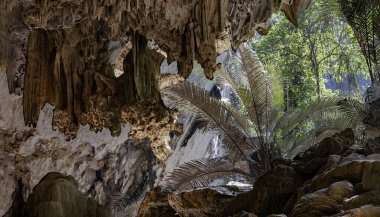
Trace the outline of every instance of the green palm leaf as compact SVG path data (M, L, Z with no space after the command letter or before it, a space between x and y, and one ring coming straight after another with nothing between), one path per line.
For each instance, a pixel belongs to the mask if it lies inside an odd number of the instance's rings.
M278 142L282 150L284 155L283 157L290 158L303 151L320 142L324 139L348 128L359 128L363 125L361 121L351 122L347 121L347 118L345 113L339 110L333 108L331 109L327 109L320 112L319 115L315 116L315 121L311 117L310 121L313 126L308 132L302 133L302 135L297 137L289 134L285 136L284 140Z
M216 180L221 179L225 179L229 177L233 177L240 176L245 177L246 180L253 181L251 177L247 172L240 169L236 168L225 159L221 158L214 158L212 159L200 159L191 161L181 165L172 172L167 175L163 180L164 188L174 191L180 192L183 191L208 187Z
M239 49L242 57L243 67L246 72L248 78L251 97L251 101L250 105L246 108L251 119L255 124L257 128L258 134L264 138L268 137L267 133L270 125L269 121L273 115L272 104L272 95L271 84L263 67L256 53L251 49L244 45L241 45Z
M254 144L250 139L251 135L250 131L251 125L246 116L223 102L211 97L208 92L186 81L171 87L167 88L161 91L162 98L169 108L190 112L197 115L199 119L209 121L214 128L220 129L226 140L230 140L234 146L236 148L248 159L247 153L245 151L247 146L253 151L258 149L258 144Z
M321 112L328 109L334 108L338 108L337 104L339 100L335 98L322 98L322 99L314 101L310 103L306 106L301 108L298 108L291 112L287 113L281 117L275 125L273 130L276 134L280 132L281 132L283 136L288 134L307 120L309 120L320 113Z

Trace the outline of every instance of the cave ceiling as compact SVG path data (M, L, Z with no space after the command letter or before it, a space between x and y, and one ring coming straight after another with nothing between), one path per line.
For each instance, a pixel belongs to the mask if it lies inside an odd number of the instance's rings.
M67 125L80 123L84 113L98 109L101 117L111 117L102 124L113 126L120 118L119 113L122 105L152 98L154 102L159 101L158 86L156 76L159 72L159 66L165 57L170 61L177 61L179 75L186 78L191 72L195 60L203 66L206 77L212 79L216 67L215 60L223 44L227 44L234 49L257 32L265 35L269 30L269 21L274 12L282 10L290 21L297 25L297 17L310 5L310 0L157 0L1 0L0 5L0 66L6 69L9 91L23 96L24 116L26 125L35 125L41 108L46 102L54 105L63 112L56 115L63 123L66 118ZM117 79L114 74L115 62L127 46L134 51L124 55L120 62L124 71L129 71ZM160 49L165 56L148 46L149 41ZM114 129L115 135L119 129Z

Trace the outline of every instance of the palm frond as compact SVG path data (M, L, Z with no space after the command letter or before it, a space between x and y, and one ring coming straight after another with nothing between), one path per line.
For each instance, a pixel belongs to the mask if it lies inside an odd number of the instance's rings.
M349 99L345 99L338 102L339 108L339 110L343 112L348 122L352 125L358 124L359 123L364 119L368 117L369 111L369 106L365 104L363 104L357 100L348 98Z
M228 56L225 61L224 67L220 67L220 69L215 72L216 83L220 86L225 86L226 84L230 86L234 92L240 99L241 103L244 107L249 107L252 100L251 97L247 76L244 70L242 70L242 63L240 59L229 51Z
M113 194L112 199L112 208L117 211L121 211L126 207L138 201L142 196L145 191L148 182L149 176L147 172L142 172L142 180L134 186L133 187L132 185L133 189L129 190L124 194L120 193L122 192L117 192Z
M249 83L250 88L250 92L252 100L250 106L247 107L248 114L257 127L258 134L264 137L268 137L265 132L268 132L268 126L269 120L272 110L272 97L271 84L263 67L256 53L245 45L239 47L240 54L241 53L244 70L246 71Z
M225 68L228 74L231 78L231 79L239 84L239 86L244 86L248 88L249 88L249 84L246 73L243 68L243 64L241 58L241 56L239 56L239 53L234 52L230 50L228 54L228 58L226 58L224 62Z
M172 172L167 175L163 180L163 185L166 189L179 192L184 191L208 187L216 180L225 179L229 177L243 176L247 180L253 181L247 172L237 168L234 168L232 164L228 163L227 159L219 158L207 159L201 158L203 159L194 160L181 165Z
M182 83L165 89L161 91L162 98L168 107L172 109L176 109L196 114L199 120L209 121L212 126L221 130L222 134L229 140L231 140L235 147L248 159L243 150L247 146L254 150L258 149L258 145L253 143L250 139L251 135L250 131L251 125L248 119L241 113L230 106L214 98L210 97L208 92L186 81Z
M286 158L290 159L294 157L299 153L300 153L317 144L326 138L331 136L339 132L341 130L332 128L328 130L324 130L321 134L313 134L316 132L310 132L310 134L304 134L302 137L295 140L291 147L285 152L283 152L284 156L282 157Z
M380 83L378 80L377 82L373 82L367 89L365 92L364 96L364 100L366 104L370 104L380 99Z
M234 79L232 77L229 73L225 68L226 67L222 67L214 73L215 75L216 83L222 86L222 85L229 84L234 90L238 90L241 85Z
M344 113L334 107L333 109L323 110L316 116L316 120L311 119L313 126L308 132L300 134L302 136L286 135L283 140L278 142L280 147L283 151L284 157L288 158L292 158L298 153L303 151L307 149L313 145L318 143L324 139L348 128L356 128L362 125L362 121L352 122L347 121L347 118Z
M339 100L335 98L322 98L322 99L314 101L308 104L307 106L295 109L295 110L282 116L277 122L274 127L273 132L276 133L282 132L282 135L287 135L305 121L308 120L314 116L325 110L334 108L338 108L337 104Z

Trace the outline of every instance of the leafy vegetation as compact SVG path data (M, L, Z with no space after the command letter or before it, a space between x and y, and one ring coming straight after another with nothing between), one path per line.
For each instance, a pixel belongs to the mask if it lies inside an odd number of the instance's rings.
M317 98L334 95L331 90L324 87L328 79L340 82L347 81L346 87L340 88L347 91L357 92L362 84L358 78L366 78L368 75L364 57L360 53L360 48L355 38L354 32L341 16L335 11L328 7L323 6L321 0L314 2L310 9L300 19L298 27L295 27L282 16L277 16L273 21L273 27L267 36L263 37L259 37L251 41L251 46L255 49L270 75L274 74L279 79L283 81L284 103L285 110L291 110L296 107L304 105Z
M323 4L325 8L335 9L345 20L352 28L361 48L361 50L365 57L368 68L369 73L372 82L380 82L380 0L359 0L355 1L345 0L324 0Z
M230 91L237 96L237 102L219 100L210 96L209 92L188 82L164 89L161 93L164 100L169 108L190 112L197 116L198 120L210 122L210 127L217 129L222 134L224 143L229 151L226 156L221 156L223 160L212 158L195 160L181 166L165 179L168 188L181 191L196 187L205 187L218 177L228 177L232 174L245 176L247 180L258 177L270 169L270 160L276 157L290 157L321 140L344 129L361 125L361 120L352 100L339 102L338 98L321 98L300 109L281 115L281 111L273 106L273 97L271 85L271 81L254 51L243 45L240 49L241 58L235 58L235 64L239 65L234 77L223 68L216 73L216 79L219 84L224 86L224 90ZM234 156L242 156L244 161L248 162L249 170L245 171L234 166L241 165L241 159ZM299 128L308 129L299 135Z

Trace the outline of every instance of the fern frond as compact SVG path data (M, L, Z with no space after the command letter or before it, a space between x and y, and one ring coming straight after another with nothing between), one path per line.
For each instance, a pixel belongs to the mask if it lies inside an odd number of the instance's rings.
M216 180L225 179L229 177L243 176L247 180L253 180L247 172L240 169L236 168L225 159L221 158L214 158L212 159L200 159L191 161L179 166L173 172L168 174L163 180L163 185L166 189L179 192L184 191L208 187Z

